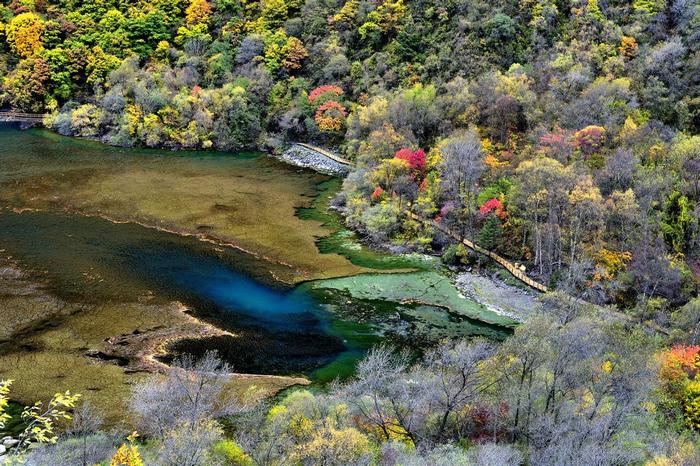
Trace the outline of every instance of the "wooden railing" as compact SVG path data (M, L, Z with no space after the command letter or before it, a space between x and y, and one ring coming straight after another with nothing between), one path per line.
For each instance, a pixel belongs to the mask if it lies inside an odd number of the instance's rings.
M0 122L18 122L39 123L43 123L44 119L49 115L47 114L40 114L28 113L9 111L0 111Z
M414 213L409 212L409 217L422 223L428 223L435 228L465 245L469 248L490 258L496 262L508 271L516 278L527 285L537 290L545 293L549 291L548 287L543 284L538 282L526 275L522 269L501 256L478 245L472 241L461 237L438 222L431 220L427 220L423 219Z
M527 276L520 268L501 256L478 245L472 241L462 237L438 222L425 219L412 212L407 213L410 218L420 222L425 225L429 225L460 242L472 250L489 257L508 271L516 278L527 285L541 292L546 293L550 291L548 287ZM641 322L633 317L611 308L599 306L574 296L562 294L572 302L582 305L591 306L615 316L623 320L637 324L642 324L654 331L666 335L670 334L669 329L660 326L653 322Z
M343 165L349 166L353 166L354 163L335 154L325 149L319 147L304 143L295 143L296 145L317 153L322 155L330 159Z

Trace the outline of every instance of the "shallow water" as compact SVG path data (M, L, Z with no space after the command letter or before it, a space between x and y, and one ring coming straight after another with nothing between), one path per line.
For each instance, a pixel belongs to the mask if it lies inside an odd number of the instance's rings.
M66 301L92 304L140 302L167 303L176 300L186 304L193 314L235 335L183 340L171 345L172 354L199 353L215 348L240 372L280 374L307 374L320 382L351 373L354 363L368 347L384 339L421 348L444 337L475 335L501 338L508 333L507 322L496 319L488 323L478 320L478 306L472 315L461 314L429 300L410 304L399 294L346 291L345 282L313 281L296 286L289 283L311 279L344 276L375 270L416 268L429 275L431 266L418 259L392 257L367 250L341 224L337 215L327 212L328 199L337 187L337 181L284 165L259 154L211 154L115 149L92 142L62 138L46 132L23 132L0 126L0 250L49 287L50 291ZM206 241L201 238L237 245L240 249ZM72 326L70 315L55 325ZM100 217L143 223L115 223Z
M2 212L0 216L0 245L11 257L43 279L54 294L68 301L92 304L98 304L106 301L135 302L146 296L153 296L156 302L165 303L176 300L186 304L196 316L237 333L226 346L220 341L206 347L217 347L231 359L237 371L261 373L292 373L307 372L332 360L347 349L340 336L334 335L332 315L308 293L274 281L268 272L275 265L233 248L214 248L209 244L194 239L143 227L135 224L114 224L102 219L71 214L48 212ZM352 339L353 328L347 328L344 337Z
M302 220L294 214L314 199L317 185L328 177L292 167L259 153L175 152L156 150L114 148L94 142L61 137L46 131L34 130L22 132L0 124L0 205L23 209L64 210L121 221L135 221L148 226L203 237L220 243L234 245L275 262L286 264L286 269L275 270L280 280L291 283L312 279L354 274L364 270L337 254L319 254L316 239L331 232L322 226L322 221Z

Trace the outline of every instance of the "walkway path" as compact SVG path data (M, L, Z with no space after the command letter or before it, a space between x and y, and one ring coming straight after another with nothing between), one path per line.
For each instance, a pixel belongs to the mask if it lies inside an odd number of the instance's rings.
M10 111L0 111L0 122L18 122L39 123L43 123L44 118L48 116L47 114L40 114L26 113Z
M550 291L548 287L527 276L522 270L506 259L499 255L486 249L467 239L461 237L454 232L434 220L427 220L422 218L413 212L409 212L408 216L413 219L422 223L427 224L435 228L460 242L469 248L490 258L506 269L516 278L527 285L543 293ZM594 306L599 309L611 313L617 317L633 323L641 323L652 330L667 335L671 334L669 329L660 326L652 322L641 322L633 317L608 307L604 307L596 305L579 298L567 294L563 294L573 302L581 305Z
M343 165L350 166L354 166L354 163L331 152L325 149L319 147L304 143L294 143L297 145L322 155Z
M469 240L461 237L438 222L431 220L424 220L414 213L408 213L409 217L423 223L427 223L449 236L457 240L462 242L465 246L490 258L499 264L511 273L516 278L527 285L541 292L545 293L549 291L548 287L543 284L536 281L529 277L517 266L501 256L480 246Z

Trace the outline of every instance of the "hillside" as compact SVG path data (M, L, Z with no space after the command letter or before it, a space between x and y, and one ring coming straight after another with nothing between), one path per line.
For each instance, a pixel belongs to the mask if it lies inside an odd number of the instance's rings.
M388 241L419 249L436 248L435 234L401 217L408 201L420 215L439 218L487 247L526 264L544 283L563 286L593 301L633 308L645 318L668 318L656 315L684 302L697 290L698 208L700 165L700 139L692 136L700 127L700 11L696 2L639 0L602 2L506 1L495 6L479 1L293 1L91 2L36 1L3 3L2 97L6 106L30 112L57 112L52 125L59 133L96 138L113 145L206 149L279 148L287 141L307 141L339 148L359 166L346 183L344 199L349 223L382 244Z
M163 206L158 208L200 235L226 227L245 240L244 246L260 243L269 248L283 239L281 258L265 249L260 256L281 266L300 263L288 281L367 272L361 257L417 251L438 257L424 259L439 280L425 289L433 300L393 295L392 276L382 281L371 275L350 278L366 291L345 287L331 308L339 316L370 326L371 319L381 315L386 331L381 337L427 328L468 327L473 323L451 312L438 288L463 279L462 291L498 274L493 266L464 245L477 244L548 290L504 342L481 338L495 333L472 333L433 348L419 347L419 336L404 333L412 353L383 346L352 353L359 361L355 376L317 390L293 390L259 405L245 398L252 392L232 397L227 385L234 370L201 343L203 360L175 359L162 376L131 382L124 412L146 441L125 441L126 427L112 435L94 426L80 431L80 416L95 415L75 408L75 426L61 432L61 443L29 451L28 443L46 443L35 436L11 447L27 464L83 464L91 447L91 463L133 464L700 465L700 2L698 0L2 0L0 5L0 109L50 115L45 122L55 133L95 140L114 146L219 152L257 150L279 155L293 142L329 149L351 162L339 192L332 197L316 184L318 201L324 208L313 221L302 226L305 201L313 198L312 174L316 183L326 177L286 166L305 183L291 195L292 175L262 156L248 174L190 152L170 178L161 176L148 154L171 161L170 152L143 151L139 164L108 159L126 172L104 168L110 183L87 183L97 173L87 168L78 172L74 149L45 165L44 153L31 153L38 175L31 177L16 142L7 168L7 182L22 191L28 202L45 201L36 211L96 205L94 212L106 215L100 203L131 215L140 210L131 206ZM11 393L0 367L0 432ZM291 326L306 318L306 302L281 321ZM20 196L8 189L0 211L14 209ZM330 238L312 232L337 221L338 229ZM247 302L250 290L221 285L222 295L233 289ZM327 203L342 214L350 232L327 211ZM303 335L311 353L321 344L313 335ZM177 200L196 198L196 213ZM215 202L227 188L233 193L226 202ZM348 322L322 326L324 329L349 328ZM205 397L203 405L192 402L192 392ZM249 358L270 359L257 348ZM264 341L277 348L279 333ZM78 398L63 399L72 412ZM51 350L24 344L22 351ZM202 287L209 290L212 282L205 272ZM450 299L466 299L451 287ZM255 308L266 319L266 302ZM196 163L207 164L206 177Z

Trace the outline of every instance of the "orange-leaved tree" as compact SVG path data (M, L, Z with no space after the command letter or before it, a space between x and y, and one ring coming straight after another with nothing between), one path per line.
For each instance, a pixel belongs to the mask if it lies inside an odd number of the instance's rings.
M660 376L663 387L669 398L669 405L682 411L683 419L686 426L693 429L700 429L700 378L698 374L700 370L700 346L690 346L678 345L660 354Z

